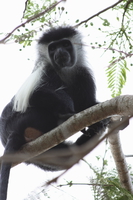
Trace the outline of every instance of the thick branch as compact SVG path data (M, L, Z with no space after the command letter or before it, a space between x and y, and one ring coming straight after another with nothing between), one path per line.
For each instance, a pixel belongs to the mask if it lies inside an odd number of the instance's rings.
M81 130L85 127L89 126L109 116L114 115L121 115L126 116L133 115L133 96L129 95L124 95L126 96L120 96L102 103L85 110L75 115L58 127L49 132L48 133L41 136L37 139L25 145L21 151L19 151L20 155L22 154L29 155L22 161L25 161L34 157L44 152L62 142L77 132Z
M111 132L113 133L109 135L108 139L109 141L112 154L113 157L115 162L116 167L119 177L121 185L126 189L131 192L132 195L133 193L133 188L131 179L130 175L128 171L128 167L126 162L125 155L123 153L121 144L119 134L119 129L115 129L115 130ZM111 126L110 124L110 130L112 125L113 126L118 123L119 119L115 119L113 124L112 122ZM124 128L128 125L126 123L126 126Z
M130 178L127 167L125 163L124 156L122 152L121 147L119 143L118 135L117 134L110 136L111 133L117 132L127 125L128 121L128 118L122 122L120 120L115 124L111 124L109 132L104 136L100 140L100 135L97 135L84 145L79 148L73 147L70 152L63 151L59 152L55 152L50 155L43 155L43 158L38 155L46 151L52 147L60 143L75 133L90 125L107 117L113 115L118 114L116 115L133 116L133 96L127 95L123 96L120 96L97 105L83 111L75 115L58 127L51 131L45 134L34 141L24 145L23 149L18 152L16 157L14 154L14 161L12 156L8 155L10 157L1 157L0 160L1 161L6 159L8 161L12 158L12 162L16 163L15 159L19 158L18 162L30 160L38 161L42 159L45 163L52 164L53 161L56 164L62 165L63 167L68 169L86 155L98 145L102 141L108 136L110 141L113 145L112 141L117 140L116 148L118 154L119 160L115 157L116 151L113 152L113 156L117 163L117 167L120 179L124 187L132 193L133 191ZM66 157L63 163L60 163L60 156ZM121 166L119 162L122 158L123 163ZM72 158L68 160L68 156ZM123 171L125 174L123 177ZM113 148L114 150L114 145Z

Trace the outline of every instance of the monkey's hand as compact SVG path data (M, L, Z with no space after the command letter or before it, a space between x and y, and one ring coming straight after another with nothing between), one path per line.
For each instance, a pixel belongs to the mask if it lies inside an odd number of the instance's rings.
M86 128L81 131L85 134L83 135L85 135L90 138L91 138L96 134L101 134L105 131L108 126L110 122L111 118L107 118L105 119L100 121L90 126L86 129Z

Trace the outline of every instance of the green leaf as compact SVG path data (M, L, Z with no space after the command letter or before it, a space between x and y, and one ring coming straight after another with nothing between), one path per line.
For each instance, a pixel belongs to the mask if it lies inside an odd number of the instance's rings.
M102 19L104 20L103 25L104 26L110 26L110 22L106 19Z
M120 95L122 91L123 86L125 85L127 76L126 74L127 70L130 70L127 68L127 64L126 61L121 58L122 57L116 58L114 56L110 62L110 64L113 64L108 68L107 68L106 72L108 80L108 89L109 87L112 93L112 97L115 97Z

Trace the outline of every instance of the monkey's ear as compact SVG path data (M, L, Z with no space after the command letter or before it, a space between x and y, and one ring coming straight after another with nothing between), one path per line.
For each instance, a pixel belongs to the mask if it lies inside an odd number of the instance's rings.
M25 129L24 135L26 142L29 142L34 140L43 134L42 132L34 128L30 127L29 127Z

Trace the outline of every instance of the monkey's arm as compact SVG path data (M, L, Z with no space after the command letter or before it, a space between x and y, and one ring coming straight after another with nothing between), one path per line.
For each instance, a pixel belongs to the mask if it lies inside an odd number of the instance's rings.
M82 132L83 134L77 139L76 144L77 145L81 145L88 141L94 136L97 134L101 134L105 131L107 127L110 122L110 118L106 118L106 119L100 121L90 126L86 129L83 129Z

